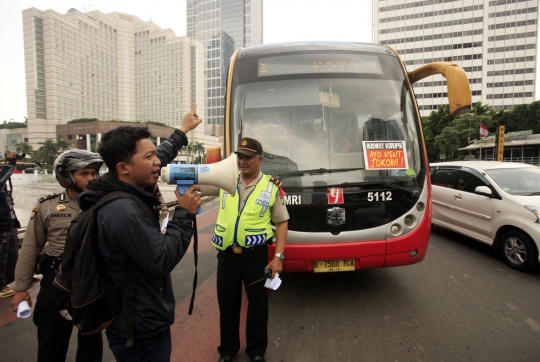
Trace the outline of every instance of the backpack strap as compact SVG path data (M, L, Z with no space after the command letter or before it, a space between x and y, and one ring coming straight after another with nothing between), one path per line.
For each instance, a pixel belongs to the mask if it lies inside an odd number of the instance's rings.
M193 221L193 229L194 233L193 234L194 240L193 244L194 262L195 267L194 278L193 283L192 294L188 311L188 315L192 315L197 284L198 274L198 234L197 229L196 216Z

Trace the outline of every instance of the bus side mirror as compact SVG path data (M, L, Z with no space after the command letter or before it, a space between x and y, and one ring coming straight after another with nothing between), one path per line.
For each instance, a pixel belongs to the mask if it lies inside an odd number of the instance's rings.
M411 84L417 83L416 82L434 74L440 73L446 78L447 84L447 91L451 116L454 117L470 112L472 105L472 100L469 81L465 72L459 65L447 62L434 62L421 67L407 74Z

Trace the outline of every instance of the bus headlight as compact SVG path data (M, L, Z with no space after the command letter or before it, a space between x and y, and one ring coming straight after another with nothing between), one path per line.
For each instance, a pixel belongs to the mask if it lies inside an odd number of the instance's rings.
M423 202L419 202L416 204L416 208L418 212L423 212L425 209L425 204Z
M416 220L416 218L412 215L408 215L404 218L404 222L406 226L410 227L414 225Z
M390 228L390 232L395 235L398 235L401 231L402 230L401 225L397 224L393 224Z

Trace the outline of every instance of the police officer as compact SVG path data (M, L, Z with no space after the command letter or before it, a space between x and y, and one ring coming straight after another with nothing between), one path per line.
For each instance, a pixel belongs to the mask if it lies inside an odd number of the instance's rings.
M97 179L103 161L97 154L84 150L73 150L62 153L55 161L54 168L56 179L65 190L40 198L34 207L27 227L18 262L15 271L15 282L11 285L15 291L11 304L15 313L20 302L27 301L31 306L31 298L27 290L31 287L34 270L43 275L41 282L33 317L33 322L38 328L38 362L51 361L49 362L65 361L73 326L60 315L55 293L52 284L60 265L67 231L71 221L80 211L76 198L78 194L86 190L88 181ZM102 334L82 336L79 331L76 361L102 361Z
M283 198L280 181L262 173L260 167L263 157L262 145L257 140L250 138L242 138L236 151L238 168L240 172L238 177L237 192L234 197L220 189L220 208L212 243L218 250L217 285L218 301L220 312L220 328L221 340L218 349L220 355L219 362L230 362L240 349L239 324L242 296L242 282L244 283L249 305L247 315L246 335L247 343L246 352L252 361L263 362L267 346L268 302L268 292L263 282L249 285L262 277L264 269L271 268L273 277L281 272L288 227L289 216ZM272 221L276 228L275 253L268 264L268 249L267 242L273 238Z

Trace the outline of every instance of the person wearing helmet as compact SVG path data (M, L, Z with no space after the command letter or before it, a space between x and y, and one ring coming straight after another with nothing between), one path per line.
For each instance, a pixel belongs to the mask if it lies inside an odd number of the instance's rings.
M38 361L65 361L73 326L70 322L64 319L58 311L56 296L52 284L61 262L67 230L72 220L80 211L76 198L82 192L86 190L88 181L97 179L103 160L98 155L86 150L70 150L59 155L53 164L57 181L64 189L59 192L40 198L33 208L15 270L15 280L11 287L16 291L11 302L14 313L22 301L26 301L32 306L32 300L27 290L31 287L34 273L43 274L32 319L38 330ZM103 348L102 335L98 334L84 336L79 333L76 361L101 361Z

